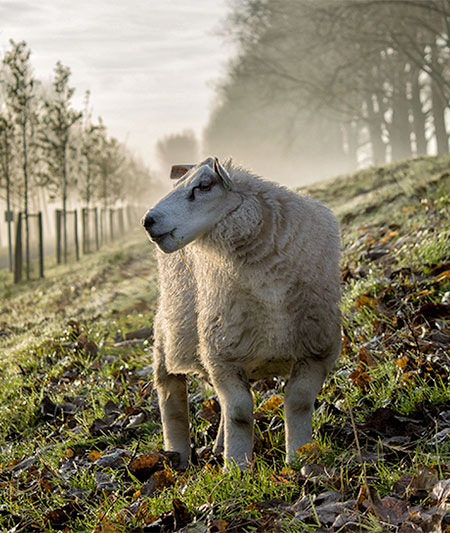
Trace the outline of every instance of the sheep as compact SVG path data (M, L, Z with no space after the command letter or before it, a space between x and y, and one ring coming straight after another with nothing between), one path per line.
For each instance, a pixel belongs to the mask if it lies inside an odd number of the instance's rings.
M179 453L181 468L188 464L191 453L186 378L191 373L211 383L217 394L221 409L220 425L213 451L217 454L223 452L226 468L236 465L242 470L251 463L253 439L253 402L250 387L250 381L277 376L287 378L284 402L287 463L292 463L298 455L295 450L311 440L313 404L340 351L341 331L339 276L340 240L338 224L332 213L322 204L279 185L262 179L228 161L223 164L211 157L188 170L176 183L174 189L145 214L142 221L149 238L159 249L160 300L155 319L154 372L162 420L165 450Z

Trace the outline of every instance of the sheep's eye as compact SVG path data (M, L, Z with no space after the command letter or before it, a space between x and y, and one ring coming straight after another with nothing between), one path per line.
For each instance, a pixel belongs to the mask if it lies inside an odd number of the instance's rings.
M190 195L187 198L191 201L195 200L196 192L197 189L203 191L207 191L211 190L213 183L199 183L199 185L195 186L191 191Z

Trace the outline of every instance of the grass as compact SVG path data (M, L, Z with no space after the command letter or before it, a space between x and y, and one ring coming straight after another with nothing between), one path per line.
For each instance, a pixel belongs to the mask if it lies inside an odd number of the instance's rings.
M184 473L176 470L176 461L162 454L161 428L156 398L152 388L151 329L143 340L136 338L141 328L151 328L157 300L157 277L154 254L141 231L96 253L68 266L49 266L45 280L12 285L8 273L0 272L1 313L0 358L0 529L7 531L171 531L185 527L187 531L349 531L395 531L401 522L395 523L392 507L411 506L416 513L433 511L432 486L450 475L450 439L444 435L450 424L449 358L450 328L448 320L450 241L448 218L450 200L449 157L424 158L361 172L308 188L306 192L329 204L341 220L343 247L343 353L318 397L314 422L314 444L300 451L297 464L287 469L283 455L282 380L266 380L255 384L255 461L249 471L223 473L220 460L212 457L211 448L218 422L214 393L194 379L189 384L192 434L197 451L194 463ZM365 481L347 406L354 415L367 480L377 499L377 509L370 507L361 492ZM331 517L325 494L339 494L339 505L349 505L349 511L339 510ZM146 461L156 457L156 468L142 476L132 460ZM409 479L407 491L398 488ZM339 525L345 515L352 520Z

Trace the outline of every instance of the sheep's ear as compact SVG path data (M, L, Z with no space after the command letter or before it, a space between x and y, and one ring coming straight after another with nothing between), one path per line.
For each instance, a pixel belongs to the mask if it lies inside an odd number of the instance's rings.
M228 173L225 169L220 163L217 157L214 157L214 170L221 180L222 182L223 187L227 190L231 191L232 189L232 181Z
M196 165L173 165L171 169L170 178L171 179L177 179L181 178L185 174L192 168Z

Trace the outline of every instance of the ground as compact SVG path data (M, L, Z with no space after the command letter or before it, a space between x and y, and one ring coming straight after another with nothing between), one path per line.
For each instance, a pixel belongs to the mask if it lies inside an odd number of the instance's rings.
M449 392L450 304L450 156L422 158L364 171L302 190L328 204L340 218L343 244L342 282L343 352L334 372L330 375L317 400L314 421L314 442L298 450L298 462L292 469L285 466L283 452L283 380L268 380L255 383L255 458L252 467L244 473L222 473L221 462L210 453L218 421L218 406L213 391L194 380L189 384L193 443L193 463L186 472L177 469L177 456L163 453L160 419L152 383L152 323L157 300L157 280L154 251L140 229L110 247L75 264L48 268L45 280L12 286L8 272L0 273L1 310L0 327L1 378L0 399L0 530L9 531L121 532L182 531L190 532L239 531L361 531L434 532L450 530L450 396Z

